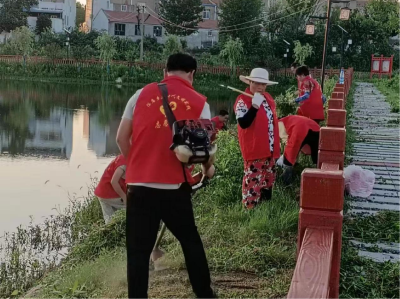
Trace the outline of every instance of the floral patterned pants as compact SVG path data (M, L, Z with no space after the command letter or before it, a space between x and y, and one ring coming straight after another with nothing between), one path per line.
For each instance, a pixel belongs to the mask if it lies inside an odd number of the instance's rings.
M272 158L265 158L263 159L244 161L244 175L242 187L242 202L244 206L248 209L252 209L256 205L262 200L261 193L261 189L271 189L275 181L276 177L275 160Z

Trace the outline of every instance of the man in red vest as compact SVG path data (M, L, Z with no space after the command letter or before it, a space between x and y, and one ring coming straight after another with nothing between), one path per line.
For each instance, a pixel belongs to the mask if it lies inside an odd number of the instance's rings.
M302 66L296 69L296 76L300 84L299 97L294 101L301 106L297 109L297 114L307 117L319 123L325 119L324 112L324 106L325 98L322 93L321 88L318 82L310 76L309 70L307 66Z
M123 155L120 155L113 159L110 163L105 170L94 192L98 199L102 208L103 216L106 224L110 221L112 216L117 210L124 209L126 205L126 186L125 179L126 161Z
M219 114L210 120L213 122L216 132L217 133L221 130L227 130L227 124L229 117L229 112L225 110L220 110Z
M151 83L136 92L127 104L117 135L117 143L122 153L127 159L126 183L128 184L127 201L127 220L126 233L127 251L128 293L129 298L148 298L148 276L150 255L154 246L161 219L178 240L182 247L190 280L194 292L198 298L213 298L214 294L211 288L210 275L204 248L195 223L191 200L191 188L189 184L194 181L188 168L178 160L174 152L169 149L172 143L172 134L164 111L162 96L157 83ZM192 85L194 76L197 66L196 60L188 55L179 53L171 55L168 59L162 83L166 84L168 91L168 99L171 109L177 120L202 118L211 120L209 105L206 102L206 97L195 91ZM212 178L214 171L214 166L210 163L202 166L203 174Z
M297 159L298 154L304 145L308 145L311 150L311 157L314 164L317 164L318 156L319 135L320 129L319 125L314 121L306 117L295 115L292 115L279 119L278 123L279 127L279 135L282 142L285 143L284 154L277 160L277 165L285 168L283 175L283 180L287 185L291 182L293 170L293 166Z

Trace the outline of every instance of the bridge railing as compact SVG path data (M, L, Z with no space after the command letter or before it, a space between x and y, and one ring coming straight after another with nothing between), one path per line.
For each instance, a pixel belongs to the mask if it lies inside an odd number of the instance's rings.
M353 79L353 68L346 70L344 85L337 83L328 104L327 127L321 127L319 145L318 169L305 169L302 174L301 181L300 211L299 216L297 261L289 292L287 298L339 298L340 261L341 255L344 189L344 176L343 172L345 152L346 130L346 115L345 104Z

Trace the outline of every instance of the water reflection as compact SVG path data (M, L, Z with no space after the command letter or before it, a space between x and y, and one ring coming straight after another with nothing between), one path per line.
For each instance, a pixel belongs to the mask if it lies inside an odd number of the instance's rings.
M55 157L63 159L71 159L73 144L84 146L87 151L93 151L100 157L118 153L114 142L116 131L123 108L129 96L137 88L129 88L122 90L115 88L106 89L95 86L78 86L41 84L36 85L28 82L0 82L0 153L5 154Z
M0 210L0 236L5 231L11 231L21 224L28 224L30 214L36 219L50 215L55 206L66 207L69 197L86 195L92 176L98 176L118 151L115 139L121 116L128 100L141 85L118 88L114 86L76 85L25 82L19 81L0 81L0 199L7 199ZM236 95L225 90L217 90L202 86L196 89L208 96L213 116L221 109L232 111L232 105Z

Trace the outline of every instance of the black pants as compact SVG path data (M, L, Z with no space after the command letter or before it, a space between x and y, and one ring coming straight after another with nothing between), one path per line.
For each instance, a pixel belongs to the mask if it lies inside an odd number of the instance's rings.
M308 133L301 146L301 148L306 144L310 146L311 152L311 157L314 164L317 164L318 160L318 156L319 140L320 133L319 131L315 132L316 131L309 130Z
M129 298L148 298L149 259L156 239L161 219L166 226L178 240L182 247L190 280L193 290L197 297L202 298L213 298L213 293L211 286L210 275L206 257L202 242L196 227L192 207L190 189L184 184L179 190L166 190L156 189L138 186L129 186L127 196L127 208L126 213L127 217L126 238L127 249L128 293Z
M301 145L300 150L305 144L309 145L311 150L311 157L314 164L317 164L318 160L319 137L320 133L310 130L309 129L308 133L305 138ZM284 164L290 166L294 166L287 160L285 156L284 159Z

